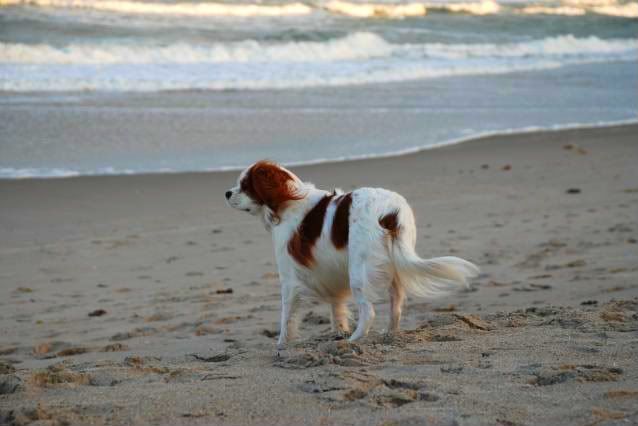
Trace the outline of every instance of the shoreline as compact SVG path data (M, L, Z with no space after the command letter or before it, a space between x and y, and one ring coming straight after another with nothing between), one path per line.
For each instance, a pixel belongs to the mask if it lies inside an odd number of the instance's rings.
M546 126L530 126L522 128L482 132L463 137L437 143L432 145L411 147L386 153L376 153L328 159L318 159L294 162L285 162L281 165L292 168L330 164L336 164L390 158L397 158L451 146L469 143L485 139L506 136L517 136L538 133L549 133L573 130L589 130L638 125L638 118L610 121L602 121L595 123L571 123ZM173 175L211 173L222 173L237 172L246 168L249 164L241 166L226 166L214 169L198 170L184 170L142 171L138 172L128 171L124 172L79 174L79 172L61 170L60 172L69 174L44 176L22 176L10 177L0 176L0 181L27 180L70 179L92 177L112 177ZM0 168L0 173L5 170L10 168Z

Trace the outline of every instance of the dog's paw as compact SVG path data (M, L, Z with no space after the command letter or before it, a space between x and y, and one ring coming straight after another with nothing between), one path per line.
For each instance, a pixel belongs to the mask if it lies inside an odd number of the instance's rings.
M351 332L350 331L346 331L340 330L335 332L335 336L334 339L335 341L340 340L344 340L350 337L351 336Z
M349 342L354 342L359 341L367 336L367 332L363 332L356 330L355 331L348 339Z

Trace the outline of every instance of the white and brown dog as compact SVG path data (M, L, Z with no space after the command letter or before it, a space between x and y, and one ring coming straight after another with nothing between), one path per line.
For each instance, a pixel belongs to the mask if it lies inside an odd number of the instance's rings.
M416 227L412 209L402 195L380 188L360 188L347 193L337 190L330 192L318 189L312 184L303 182L288 170L270 161L259 161L241 173L237 185L226 192L225 196L230 206L260 217L272 234L278 270L281 282L282 300L281 324L278 347L283 348L290 339L295 337L297 330L296 314L300 296L311 295L332 305L332 326L335 331L349 332L347 300L352 296L358 308L358 323L349 340L354 341L366 336L375 316L374 308L371 302L379 290L389 290L391 304L390 333L398 330L406 293L418 297L430 297L444 294L455 288L467 285L467 279L478 274L478 268L473 264L457 257L420 258L415 251Z

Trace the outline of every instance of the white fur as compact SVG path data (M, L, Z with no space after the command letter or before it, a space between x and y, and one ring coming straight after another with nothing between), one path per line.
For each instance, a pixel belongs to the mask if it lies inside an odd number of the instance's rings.
M297 333L297 311L300 298L304 296L314 296L332 305L332 324L335 331L349 332L347 300L352 296L358 308L358 323L349 340L356 341L367 334L376 314L372 303L381 290L390 292L392 314L388 332L399 330L401 310L407 294L419 297L436 297L467 285L467 279L478 274L479 269L473 264L457 257L442 257L422 260L415 251L416 229L412 208L400 194L380 188L362 188L352 191L352 202L349 219L349 239L346 248L336 249L331 240L331 229L336 208L335 197L331 200L326 213L321 234L313 249L314 263L309 269L301 265L287 252L288 243L308 211L329 192L315 188L312 184L303 182L294 176L295 190L305 196L300 200L290 201L281 213L278 223L272 223L272 212L254 202L236 186L230 190L232 195L227 202L233 207L260 216L267 228L271 230L282 291L282 313L278 347L283 348ZM400 229L395 241L379 223L380 217L397 210Z

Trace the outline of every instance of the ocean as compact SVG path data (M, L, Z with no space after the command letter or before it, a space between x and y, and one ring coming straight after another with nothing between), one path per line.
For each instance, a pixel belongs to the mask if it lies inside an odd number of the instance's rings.
M638 121L638 3L615 0L549 0L381 2L369 3L336 0L248 2L101 0L0 0L0 178L13 178L219 170L240 168L259 158L270 158L291 165L400 154L465 141L478 135Z

